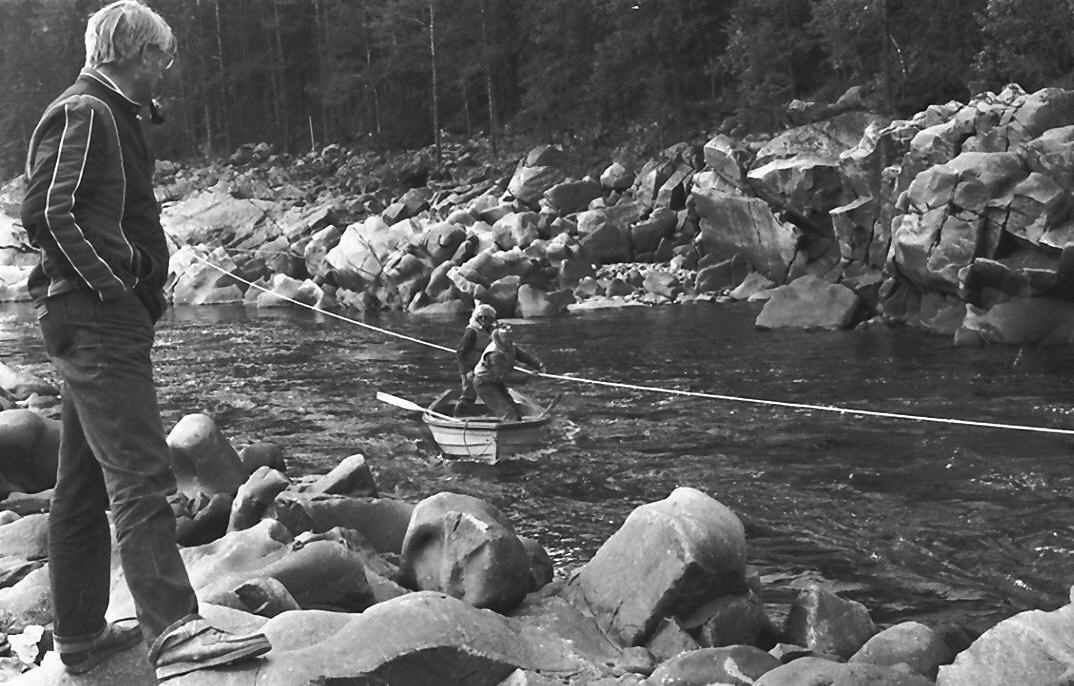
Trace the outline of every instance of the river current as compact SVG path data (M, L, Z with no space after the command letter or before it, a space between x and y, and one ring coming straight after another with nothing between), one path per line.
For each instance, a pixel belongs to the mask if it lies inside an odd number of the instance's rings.
M418 415L376 401L378 389L424 404L457 381L452 355L307 311L221 306L173 309L160 324L154 358L165 429L187 413L207 412L236 446L267 440L283 447L291 474L324 473L346 456L361 452L371 465L382 495L415 501L446 489L482 497L503 510L519 532L543 543L563 575L588 560L636 506L664 498L677 486L698 487L730 507L746 524L750 563L760 571L766 603L785 604L806 582L825 581L841 594L863 602L881 625L907 619L961 622L980 630L1025 608L1052 609L1064 603L1074 579L1074 437L797 410L560 381L536 380L527 393L545 403L561 393L543 448L496 465L444 461ZM561 318L517 322L515 339L540 355L550 373L726 395L1000 423L1074 429L1074 349L954 348L949 339L907 329L822 332L756 331L754 304L702 304L593 311ZM0 305L0 360L54 381L29 305ZM429 318L391 313L368 323L451 347L465 322L460 318Z

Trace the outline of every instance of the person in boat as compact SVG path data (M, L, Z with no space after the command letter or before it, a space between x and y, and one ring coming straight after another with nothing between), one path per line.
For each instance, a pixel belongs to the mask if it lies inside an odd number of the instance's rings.
M492 331L491 341L483 352L473 372L475 392L485 403L493 415L507 421L520 421L522 417L520 409L509 393L507 382L518 383L525 383L532 373L515 366L518 362L543 373L544 368L542 363L536 356L515 344L509 327L502 324Z
M484 350L491 341L491 333L496 324L497 318L495 309L490 305L482 303L476 306L463 333L456 350L456 354L460 379L460 394L454 408L454 416L464 416L472 413L477 397L474 382L473 371Z

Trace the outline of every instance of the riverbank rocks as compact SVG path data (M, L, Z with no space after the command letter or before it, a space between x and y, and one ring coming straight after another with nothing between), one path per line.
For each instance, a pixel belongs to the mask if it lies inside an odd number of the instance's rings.
M1035 610L1020 613L1001 622L983 634L967 649L959 653L952 664L941 667L936 682L937 686L1008 686L1012 684L1053 684L1060 686L1074 682L1074 592L1072 592L1072 603L1050 612Z
M179 490L193 500L200 493L208 494L225 493L234 494L247 479L247 475L235 450L216 426L212 418L204 414L188 414L178 421L166 438Z
M719 648L706 648L683 653L664 662L649 676L646 682L649 686L706 686L713 684L732 686L752 686L764 674L780 666L780 661L762 650L747 646L735 646Z
M832 654L847 660L878 632L867 609L858 602L842 598L814 583L798 594L794 600L785 625L785 637L787 641L806 647L818 654Z
M283 526L275 520L265 519L249 529L230 532L221 538L206 545L181 549L191 583L201 601L242 610L247 608L235 590L255 579L272 578L280 582L303 609L327 609L345 612L361 612L375 601L360 554L350 549L346 543L338 540L317 540L298 546ZM133 603L122 572L117 569L113 574L111 612L113 616L128 616L119 613L133 611Z
M403 585L416 590L435 590L458 598L475 607L506 611L516 606L530 589L530 566L526 551L510 524L495 507L479 499L464 495L444 492L425 499L415 507L402 545L399 580Z
M794 280L788 285L774 289L754 324L761 329L786 328L812 328L843 329L852 325L860 304L858 296L845 286L829 283L813 275L805 275Z
M694 188L691 199L700 219L700 242L707 252L727 260L736 254L748 259L756 271L775 282L782 284L796 255L797 241L792 224L778 221L765 201L710 188Z
M965 316L955 333L955 345L968 346L996 343L1015 345L1065 345L1074 340L1074 303L1063 299L1042 297L1023 299L1000 303L985 311L968 304Z
M364 456L360 454L355 454L343 459L326 474L319 478L309 487L308 492L312 494L333 494L340 495L377 497L377 490L372 472Z
M54 487L58 457L60 433L60 421L43 417L39 413L26 409L16 408L0 411L0 498L7 496L8 492L15 490L27 493L33 493Z
M577 655L565 641L551 634L485 610L479 610L447 595L425 591L386 601L356 615L335 615L306 611L284 613L268 621L262 628L274 647L262 660L229 670L197 673L171 680L175 686L231 686L256 677L257 683L272 686L302 686L313 683L372 683L414 686L440 686L444 684L466 684L470 686L496 686L517 669L529 670L560 681L568 679L594 680L603 674Z
M337 526L357 531L373 549L382 553L400 553L415 508L413 504L395 499L321 495L312 496L300 493L286 492L276 499L277 518L295 534L307 529L319 534Z
M169 266L171 276L165 287L166 296L170 296L173 305L199 305L241 303L244 297L244 289L242 284L229 275L239 272L239 267L223 247L209 249L202 246L185 245L172 254Z
M746 545L743 526L734 513L716 500L696 489L679 487L664 500L640 506L629 515L620 529L604 543L591 560L580 569L572 579L602 628L623 646L642 645L665 617L686 615L701 603L724 595L744 592Z
M754 682L754 686L801 686L805 685L828 686L931 686L933 682L923 676L906 671L874 665L841 663L819 657L802 657L768 671Z
M29 572L14 584L6 588L0 588L0 633L19 633L29 625L47 625L52 621L51 592L47 564Z
M29 561L44 560L48 555L48 514L30 514L0 526L0 561L7 557L14 557Z
M252 527L265 516L275 499L290 483L285 474L267 466L262 466L257 468L239 488L231 505L227 528L230 532Z
M893 667L903 665L914 672L935 680L940 665L951 663L954 655L941 635L921 623L911 621L898 624L888 628L874 635L849 659L849 663L862 663Z

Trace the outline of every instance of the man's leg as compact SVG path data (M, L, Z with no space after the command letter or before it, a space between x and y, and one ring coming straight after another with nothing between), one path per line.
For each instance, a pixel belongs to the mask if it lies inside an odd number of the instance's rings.
M63 393L61 441L56 483L49 511L49 566L54 612L54 633L61 651L65 644L76 645L90 641L100 633L105 624L105 614L109 600L111 543L106 511L108 505L106 492L100 469L83 435L72 396L65 388Z
M134 294L115 301L101 302L90 293L79 292L53 298L41 326L59 349L50 351L65 381L65 405L73 406L86 443L96 459L112 510L121 561L147 642L153 642L166 627L197 611L197 603L175 541L175 519L165 497L176 488L157 404L150 357L154 329L147 311Z
M483 383L475 385L477 394L485 403L493 414L495 416L508 421L517 421L521 419L520 411L510 395L506 386L502 383Z

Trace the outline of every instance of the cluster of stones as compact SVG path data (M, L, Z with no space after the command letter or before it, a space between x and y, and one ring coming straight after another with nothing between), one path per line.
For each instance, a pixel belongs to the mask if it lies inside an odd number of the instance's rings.
M598 178L569 176L562 151L545 145L529 152L510 177L447 185L427 179L385 207L368 192L354 197L302 191L278 163L266 179L235 174L205 190L189 180L164 186L162 198L180 198L166 206L163 221L174 245L168 294L175 304L246 302L268 307L292 302L360 311L390 307L423 313L467 311L476 299L493 304L502 316L548 316L584 306L677 302L726 295L767 301L758 326L849 327L873 315L954 336L957 343L1064 343L1074 335L1073 284L1065 249L1073 230L1074 153L1074 92L1051 88L1028 94L1012 84L1000 93L930 107L911 119L894 121L846 107L832 109L833 116L789 129L766 141L735 140L718 134L702 146L678 143L635 171L613 162ZM0 192L0 300L25 298L25 274L35 258L15 220L20 192L16 182ZM334 171L331 179L366 178L339 146L294 166ZM631 262L648 264L642 279L602 278L597 269ZM251 146L235 164L279 161L269 150ZM343 220L364 209L364 219Z
M982 686L1017 683L1063 684L1074 678L1074 603L1051 612L1025 611L978 636L958 627L905 622L879 629L864 606L816 585L804 586L790 605L768 604L758 574L748 566L745 529L736 515L712 496L692 488L678 487L666 499L638 506L587 563L563 576L540 543L517 534L511 522L492 504L471 496L443 491L415 503L379 496L372 471L362 454L346 458L325 476L291 477L279 447L262 442L235 449L207 415L185 415L166 436L179 488L172 501L182 553L207 619L234 632L264 630L274 645L264 660L237 668L176 678L176 686L251 683L297 686L313 683L379 683L405 685L548 686L552 684L683 686L718 683L769 686L816 684L911 686ZM52 615L47 565L48 467L54 471L58 423L22 408L0 411L0 469L12 469L0 506L0 681L25 686L68 683L50 642ZM122 653L79 682L89 684L153 684L153 675L142 648ZM114 554L110 617L132 616L133 604ZM17 443L11 437L27 434L27 414L38 418L33 440Z

